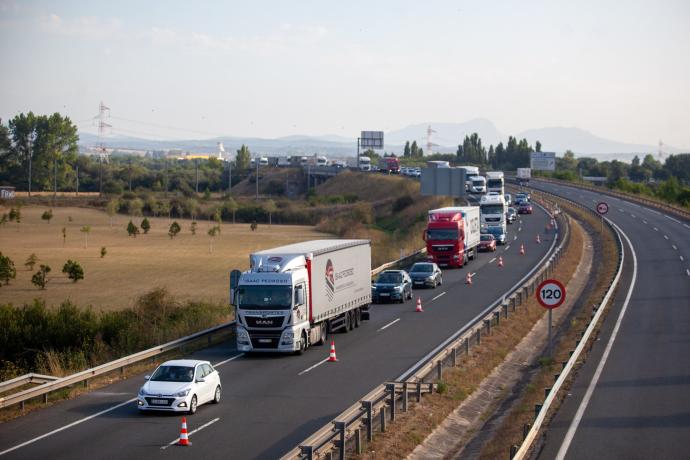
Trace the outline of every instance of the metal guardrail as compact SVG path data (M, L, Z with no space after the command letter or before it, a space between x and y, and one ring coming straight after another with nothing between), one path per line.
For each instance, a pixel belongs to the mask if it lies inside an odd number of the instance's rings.
M88 385L88 379L102 375L119 369L123 375L125 367L156 356L174 349L181 348L190 343L203 337L207 337L210 344L213 334L233 326L235 322L231 321L155 347L143 351L61 378L46 376L42 376L43 382L35 376L39 374L28 374L0 384L0 392L28 383L33 383L31 375L36 383L41 383L40 385L0 398L0 409L15 404L23 404L25 401L42 395L46 404L49 393L74 384L84 382ZM21 379L22 383L16 384Z
M562 370L555 383L548 393L532 425L519 448L515 452L511 452L511 458L521 460L526 458L542 426L546 420L546 416L558 393L568 378L584 349L598 323L618 284L623 270L624 258L623 244L620 234L615 225L606 217L604 220L611 231L616 235L619 257L617 271L595 313L571 356ZM582 209L599 218L599 214L587 207L563 197L540 190L538 192L566 201L571 205Z
M547 253L534 268L505 293L459 330L448 338L394 381L379 385L360 400L345 410L330 423L324 426L282 457L282 460L325 458L331 458L333 449L337 449L339 458L344 459L349 448L356 454L361 454L363 434L365 432L367 441L371 441L375 428L385 432L387 420L394 422L399 405L402 412L407 410L409 392L416 395L419 402L423 393L432 393L437 386L432 382L427 382L428 379L441 380L444 365L456 366L459 353L469 353L471 346L479 345L483 334L489 334L492 326L500 323L501 317L506 318L527 300L528 295L534 292L539 283L552 274L556 264L560 261L564 246L569 238L569 228L566 220L556 216L565 230L562 238L559 232L560 225L554 229L555 237Z
M181 348L194 341L206 336L210 344L213 334L236 325L234 320L155 347L136 353L118 359L65 377L57 377L31 373L0 383L0 393L30 384L38 384L37 386L20 391L14 394L0 397L0 409L16 404L21 404L23 409L24 401L40 396L44 396L44 402L47 403L49 393L71 385L83 382L88 385L88 379L109 373L119 369L123 375L125 367L156 356L174 349ZM372 270L371 274L373 276L388 268L406 261L426 252L425 248L399 259L382 265Z

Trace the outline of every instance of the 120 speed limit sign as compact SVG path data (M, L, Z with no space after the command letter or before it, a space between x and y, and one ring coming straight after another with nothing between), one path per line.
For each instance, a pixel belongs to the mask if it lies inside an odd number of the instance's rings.
M559 307L565 301L566 291L564 285L558 281L553 279L549 279L542 282L538 287L536 291L537 300L544 308L553 309Z

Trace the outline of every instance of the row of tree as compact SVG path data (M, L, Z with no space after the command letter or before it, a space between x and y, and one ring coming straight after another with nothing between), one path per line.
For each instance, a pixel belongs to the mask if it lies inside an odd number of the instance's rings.
M0 251L0 286L9 284L11 280L16 278L16 269L14 261L10 257L3 255ZM84 279L84 271L82 266L77 262L70 259L63 265L62 272L67 275L69 279L76 283L79 279ZM48 282L47 274L51 271L51 266L40 264L39 270L33 274L31 281L35 285L41 289L45 289ZM32 253L24 264L31 272L38 261L38 257ZM101 249L101 257L103 257L105 248Z

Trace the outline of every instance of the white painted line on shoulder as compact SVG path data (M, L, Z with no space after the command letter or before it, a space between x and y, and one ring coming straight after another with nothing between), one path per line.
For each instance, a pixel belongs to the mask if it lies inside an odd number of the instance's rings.
M435 301L436 300L446 294L445 290L444 292L443 292L436 296L432 298L431 302Z
M685 227L689 229L690 229L690 225L686 224L683 224L684 226Z
M212 366L217 367L218 367L223 365L227 363L235 360L245 355L243 354L245 353L241 353L239 354L234 356L230 358L223 361L217 363Z
M396 319L385 325L377 330L377 332L383 331L384 330L394 324L401 320L399 319L401 318L396 318Z
M625 299L612 332L592 378L588 386L584 396L572 420L555 458L557 460L563 460L565 457L594 391L615 341L636 283L638 264L636 254L631 241L623 231L618 228L621 234L627 242L630 248L633 260L633 270L631 282Z
M686 272L687 276L690 276L690 269L686 269Z
M220 418L216 418L212 420L191 431L188 433L188 437L189 437L207 427L220 420ZM165 450L167 448L175 444L179 441L179 437L168 444L164 446L161 447L161 450Z
M496 259L496 257L492 258L489 262L489 263L493 263Z
M658 231L658 228L656 227L653 228L654 231Z
M684 261L684 257L682 255L680 256L679 257L681 262Z
M31 444L35 442L70 428L92 419L101 415L105 414L136 401L136 397L91 415L75 421L62 427L39 436L12 447L0 452L0 456Z
M670 216L666 215L663 216L670 220L679 224L681 223L680 221Z
M319 366L328 361L329 358L327 357L306 369L297 374L300 376L308 372L309 372Z
M676 245L672 245L673 249L676 250L678 249Z
M648 210L659 215L662 215L662 213L658 211L651 209Z
M510 245L507 245L504 250L507 251L509 248L510 250Z
M624 212L624 210L620 208L619 209L618 208L619 212Z
M647 221L643 219L643 223L645 224L649 223Z
M664 235L664 239L668 240L670 238L666 235Z
M631 213L631 217L634 218L636 218L636 215Z

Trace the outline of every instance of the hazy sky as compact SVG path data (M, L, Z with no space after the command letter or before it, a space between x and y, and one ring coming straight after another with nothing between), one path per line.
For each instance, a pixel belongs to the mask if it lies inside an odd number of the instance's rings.
M253 1L36 1L0 0L0 116L4 121L20 112L65 113L87 131L102 99L111 108L113 133L167 139L226 135L272 137L296 134L336 134L355 138L360 129L392 130L420 122L460 122L479 117L490 118L505 135L547 126L575 126L618 141L655 144L661 139L671 146L690 147L690 1L552 1L360 1L298 0ZM159 127L183 127L190 132Z

